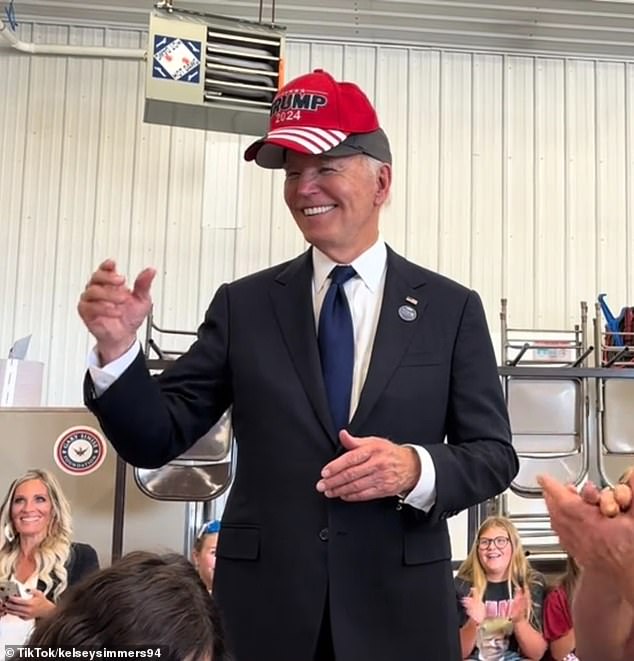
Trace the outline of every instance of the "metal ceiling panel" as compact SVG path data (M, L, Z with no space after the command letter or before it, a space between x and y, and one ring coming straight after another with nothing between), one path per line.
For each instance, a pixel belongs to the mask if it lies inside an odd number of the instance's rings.
M317 4L312 0L279 1L275 2L275 21L287 27L289 37L413 45L448 46L488 51L540 54L567 54L634 59L634 2L591 0L539 0L530 4L516 0L489 0L485 2L469 0L322 0ZM17 19L137 27L147 25L152 5L151 0L112 0L102 3L88 3L77 0L20 0L16 5ZM192 0L181 2L174 0L175 7L258 21L260 15L259 0ZM263 3L262 19L270 22L272 0Z

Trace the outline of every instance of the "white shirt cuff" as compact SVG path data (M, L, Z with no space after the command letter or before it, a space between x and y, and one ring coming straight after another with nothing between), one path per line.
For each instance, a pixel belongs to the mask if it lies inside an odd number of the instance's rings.
M98 353L95 346L88 356L87 364L97 397L103 394L126 370L134 361L141 350L139 342L134 342L128 351L115 360L103 366L100 365Z
M406 447L410 447L416 451L419 457L421 468L420 478L418 482L403 501L403 503L428 513L435 503L436 497L436 475L434 463L429 452L424 448L420 446L408 443Z

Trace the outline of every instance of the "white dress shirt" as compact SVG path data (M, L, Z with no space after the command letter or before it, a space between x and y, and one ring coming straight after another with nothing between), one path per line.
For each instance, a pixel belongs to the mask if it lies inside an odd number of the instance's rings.
M382 302L387 264L387 250L383 240L379 240L351 263L359 277L352 277L343 285L353 319L355 357L350 407L350 419L356 410L368 370ZM407 444L417 452L421 466L421 474L418 482L404 500L407 505L429 512L435 501L436 493L435 485L436 477L434 464L429 452L420 445ZM137 341L124 355L104 366L100 366L97 353L94 348L88 359L88 367L97 395L102 394L132 363L140 351L140 345ZM313 285L312 290L316 329L322 304L330 283L328 276L337 263L313 246Z
M368 370L379 318L384 289L387 266L387 250L383 240L379 240L351 263L358 276L348 279L343 286L349 305L353 322L354 338L354 363L349 420L353 417L359 401ZM407 444L417 452L421 466L421 474L417 484L404 500L406 504L428 512L435 502L435 468L429 452L419 445ZM337 263L333 261L318 249L313 246L313 300L316 328L317 328L322 304L330 283L328 276Z

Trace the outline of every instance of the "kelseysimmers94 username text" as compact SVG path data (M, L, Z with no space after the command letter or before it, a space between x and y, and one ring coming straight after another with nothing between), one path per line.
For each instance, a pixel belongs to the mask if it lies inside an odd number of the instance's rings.
M99 647L55 647L33 646L26 645L14 646L6 645L5 650L6 661L22 659L86 659L90 661L97 659L159 659L168 657L168 650L164 647L153 645L115 648Z

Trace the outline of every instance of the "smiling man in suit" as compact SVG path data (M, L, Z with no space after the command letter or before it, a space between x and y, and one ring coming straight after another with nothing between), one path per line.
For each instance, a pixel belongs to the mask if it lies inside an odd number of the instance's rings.
M296 259L219 287L189 352L156 379L149 375L135 335L150 309L153 269L143 270L130 289L109 259L94 273L80 299L78 311L97 342L85 388L86 401L122 458L137 466L158 467L185 451L232 405L233 426L239 450L237 473L223 516L213 591L224 613L230 642L238 661L455 661L460 657L447 518L506 489L518 468L484 312L477 293L397 256L379 237L379 214L390 192L392 174L390 144L367 97L355 84L338 82L320 69L289 82L273 102L269 133L246 150L245 157L263 167L285 170L284 201L311 248Z

